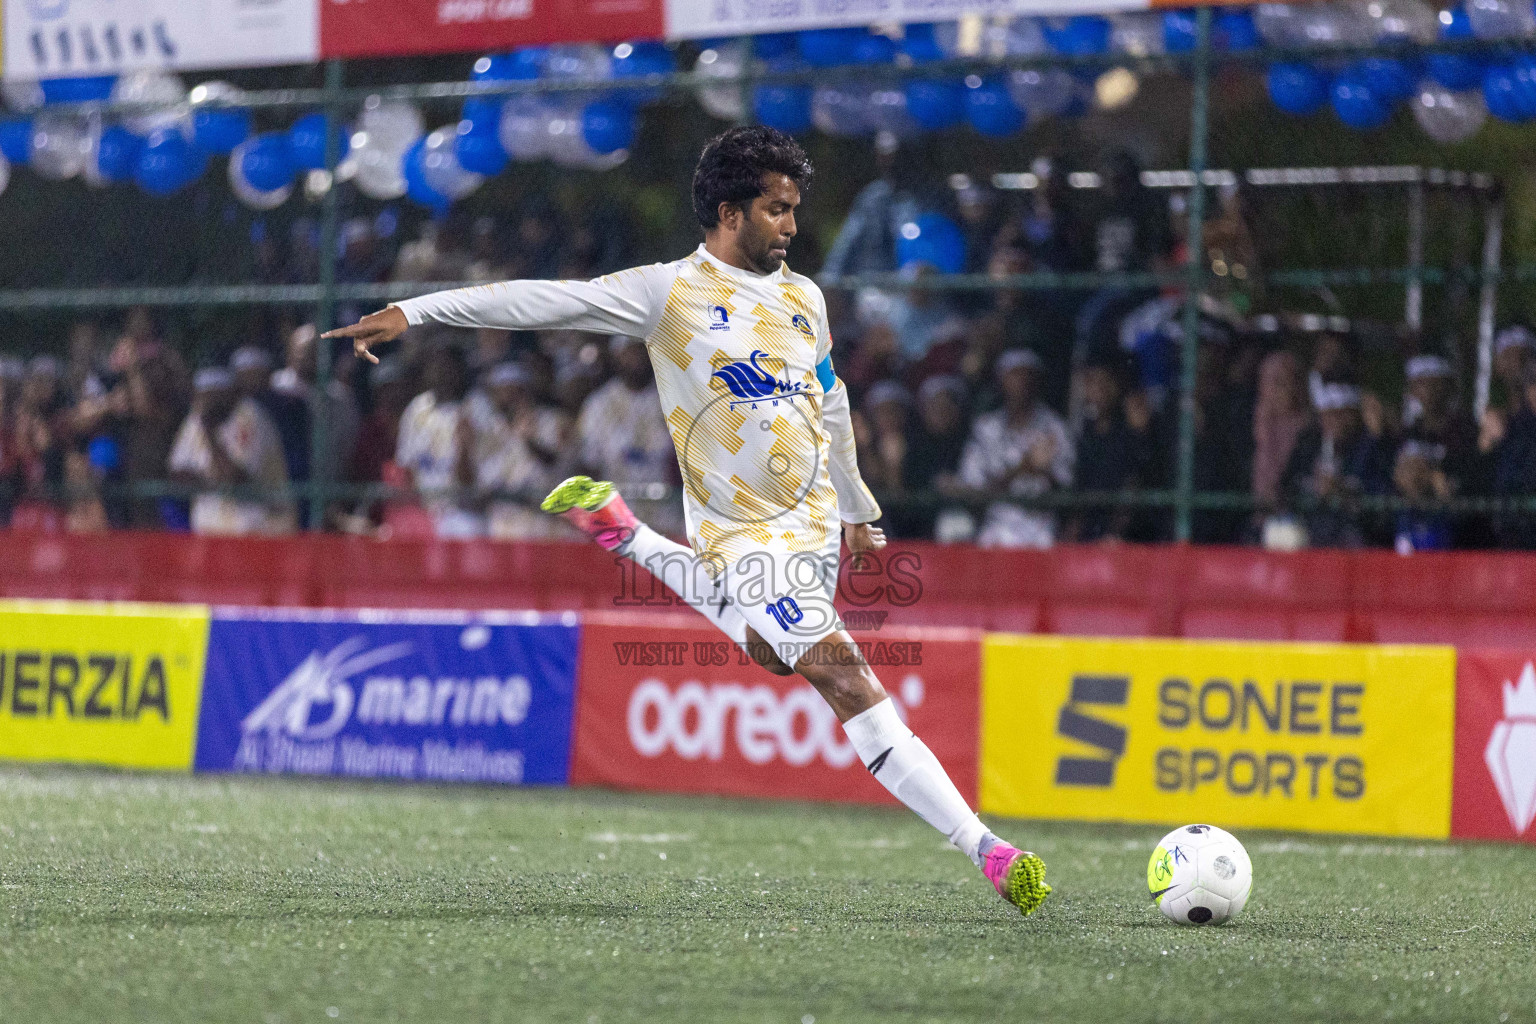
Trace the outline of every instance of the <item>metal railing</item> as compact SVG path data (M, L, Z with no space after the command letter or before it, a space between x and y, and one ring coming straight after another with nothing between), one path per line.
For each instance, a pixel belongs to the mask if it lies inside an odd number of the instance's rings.
M1211 8L1197 9L1195 47L1189 52L1138 57L1116 52L1089 56L973 57L912 66L770 71L748 65L737 76L709 76L688 72L609 80L446 82L348 87L341 60L326 62L323 87L256 90L208 101L208 105L263 109L318 109L328 114L317 283L284 285L206 284L180 286L0 289L0 313L114 308L314 305L316 326L323 332L333 326L340 301L389 301L460 285L465 282L347 284L338 282L338 190L335 177L342 149L341 127L349 111L366 98L451 103L474 97L601 90L689 90L738 85L748 112L754 87L763 84L878 79L943 78L1029 68L1106 69L1119 66L1145 73L1185 72L1192 80L1188 168L1152 185L1188 189L1188 238L1201 240L1206 217L1206 189L1223 183L1226 172L1207 168L1211 79L1213 65L1441 53L1517 54L1536 49L1536 41L1447 40L1433 44L1218 51L1212 47ZM1253 510L1251 495L1195 491L1198 302L1185 303L1173 488L1122 492L1049 494L1035 499L1007 498L1010 503L1057 509L1113 506L1172 510L1176 540L1189 540L1195 510ZM1493 290L1500 282L1536 280L1536 262L1504 267L1499 261L1501 209L1490 217L1482 267L1433 267L1411 257L1404 267L1273 270L1254 275L1255 280L1286 287L1401 286L1408 290L1409 320L1415 319L1415 292L1425 284L1461 282L1481 286L1478 407L1486 406ZM1209 268L1197 255L1184 270L1162 273L1029 273L1001 276L962 274L927 277L872 275L840 279L839 286L960 291L1183 287L1191 297L1206 294ZM1536 497L1515 499L1458 498L1447 502L1413 502L1385 496L1363 496L1324 506L1375 511L1422 509L1458 514L1536 513ZM318 479L288 486L285 496L308 502L311 528L322 529L329 502L382 500L401 495L385 485L349 485L336 480ZM106 497L187 497L198 490L160 480L100 487ZM327 402L314 407L310 465L323 469L330 436ZM164 104L87 103L51 106L54 110L110 115L164 109ZM1417 185L1492 189L1495 184L1456 172L1422 171ZM1249 178L1250 184L1306 183L1302 169L1280 169L1274 181ZM318 380L332 378L330 346L318 346ZM898 502L954 503L951 497L922 495L897 498ZM965 500L980 509L987 499Z

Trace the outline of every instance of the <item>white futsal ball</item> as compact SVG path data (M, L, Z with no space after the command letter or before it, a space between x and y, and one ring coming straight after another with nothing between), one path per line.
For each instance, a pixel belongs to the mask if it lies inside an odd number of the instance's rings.
M1159 843L1148 864L1147 881L1153 899L1166 917L1181 925L1217 925L1237 917L1247 902L1252 886L1252 867L1250 859L1242 844L1228 832L1210 825L1193 824L1171 831Z

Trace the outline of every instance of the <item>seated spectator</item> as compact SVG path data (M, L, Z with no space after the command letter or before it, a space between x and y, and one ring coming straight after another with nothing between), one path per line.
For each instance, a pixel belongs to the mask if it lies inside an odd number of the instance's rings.
M1486 418L1479 446L1492 464L1492 493L1499 498L1536 497L1536 361L1526 359L1519 390L1510 396L1514 401L1513 409L1506 414L1490 409ZM1526 513L1502 513L1494 519L1494 534L1499 546L1528 550L1536 548L1536 517Z
M297 524L294 502L281 492L288 484L280 437L266 412L254 401L240 396L230 372L222 367L199 370L194 379L194 405L177 436L167 466L173 480L199 487L260 489L261 495L204 490L193 496L190 522L194 533L240 535L292 533Z
M1037 401L1042 365L1039 356L1029 350L1008 350L997 359L996 369L1004 404L1000 410L977 417L962 458L959 482L978 498L1001 493L1030 499L1073 484L1074 446L1061 417ZM1048 511L1028 509L1003 500L990 503L977 541L983 546L1012 547L1049 547L1055 540L1055 516Z
M349 464L358 429L359 414L350 388L334 377L326 380L323 393L318 381L318 338L313 324L303 324L289 335L286 352L286 366L272 375L272 388L276 391L299 399L309 406L311 423L324 413L327 442L323 449L323 460L310 468L313 479L332 481L342 480L342 470ZM321 410L322 396L325 408Z
M236 350L229 361L238 394L255 402L268 414L281 439L286 471L291 482L308 481L312 439L309 408L304 400L290 393L280 392L272 387L272 358L266 350L249 344Z
M1485 475L1478 451L1477 428L1470 416L1463 414L1456 404L1450 363L1438 355L1419 355L1408 360L1405 369L1408 397L1405 430L1405 437L1441 447L1443 453L1438 462L1454 492L1458 494L1482 493L1485 489Z
M143 341L125 334L113 349L108 368L122 377L107 397L121 451L121 479L130 484L164 480L172 447L190 404L191 390L187 369L179 354L157 341ZM177 524L185 526L187 513L184 504L172 498L131 497L124 517L129 526L141 529L158 529Z
M415 388L403 365L398 359L388 358L373 366L369 376L371 407L369 414L361 423L347 476L348 481L357 484L377 483L383 479L383 466L393 459L398 441L400 420L405 409L415 395Z
M907 423L911 397L909 392L896 381L884 380L876 383L866 391L862 409L855 419L855 431L863 478L872 489L882 493L899 494L905 489L904 472L909 453L907 438Z
M71 436L72 415L64 392L61 365L52 356L37 356L28 364L12 425L18 486L22 500L12 515L15 525L40 524L46 519L45 509L55 513L63 507L62 496L64 460Z
M1367 430L1361 415L1361 391L1348 384L1328 384L1319 389L1316 405L1319 423L1304 430L1299 437L1282 478L1282 492L1296 505L1311 505L1333 499L1347 499L1362 494L1385 494L1390 484L1393 457L1390 446ZM1316 508L1302 516L1308 540L1313 546L1358 547L1366 543L1366 532L1349 509Z
M613 481L642 519L664 534L678 537L683 531L682 505L677 492L677 465L673 445L663 412L646 346L638 339L616 335L609 343L616 377L593 392L583 403L576 427L580 464L595 478Z
M425 391L407 405L400 418L395 461L409 485L420 493L438 537L467 538L484 535L484 522L470 493L476 481L474 416L469 407L471 399L466 355L455 345L440 345L429 352L424 370Z
M1083 368L1081 384L1084 419L1076 438L1075 488L1081 491L1108 492L1131 490L1151 484L1156 472L1155 444L1151 427L1151 411L1145 402L1126 395L1127 369L1121 362L1104 358ZM1080 542L1129 539L1136 516L1134 508L1101 506L1082 510L1073 516L1066 532L1067 539Z
M909 491L929 500L935 492L955 490L955 473L960 465L970 430L965 407L965 382L955 374L930 378L918 390L918 421L907 449L903 475L904 482ZM937 521L937 511L926 503L911 508L889 511L897 535L911 537L933 537Z
M98 533L107 531L111 526L100 492L102 474L89 452L76 448L66 453L64 465L64 480L67 498L64 528L69 533Z
M1499 383L1502 394L1499 398L1498 408L1508 415L1513 415L1523 406L1524 378L1525 367L1536 349L1536 336L1526 327L1516 325L1500 330L1495 338L1493 363L1494 379Z
M562 454L567 450L572 425L569 417L556 408L541 405L535 401L528 372L519 365L508 361L490 369L482 383L491 405L488 426L477 438L478 486L488 497L488 532L491 537L501 539L540 539L575 536L562 518L541 512L538 504L564 475Z
M1303 387L1298 361L1289 351L1275 351L1265 357L1260 366L1257 397L1253 413L1253 456L1251 478L1251 491L1261 515L1275 508L1280 499L1282 478L1301 433L1313 420Z
M1398 451L1393 476L1397 496L1413 502L1445 501L1452 496L1454 488L1441 466L1446 452L1444 446L1436 443L1410 439L1403 442ZM1410 508L1397 512L1394 545L1399 554L1410 554L1416 551L1447 550L1451 547L1452 536L1450 519L1446 514L1420 508Z

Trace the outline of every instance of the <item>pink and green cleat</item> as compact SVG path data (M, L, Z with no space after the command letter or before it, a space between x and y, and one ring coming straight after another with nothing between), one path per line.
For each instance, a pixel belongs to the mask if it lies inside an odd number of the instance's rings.
M982 871L1001 896L1027 916L1035 911L1052 891L1052 887L1044 881L1045 864L1039 856L1016 848L1005 842L999 841L987 852Z
M604 549L613 552L622 552L632 541L640 524L612 482L594 480L586 476L572 476L554 488L541 504L542 511L561 516L588 535Z

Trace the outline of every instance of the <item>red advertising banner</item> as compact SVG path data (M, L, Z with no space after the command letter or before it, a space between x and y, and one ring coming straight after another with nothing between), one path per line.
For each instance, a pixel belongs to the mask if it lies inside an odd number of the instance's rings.
M1458 650L1454 772L1451 830L1452 837L1536 841L1536 725L1536 652L1473 650Z
M750 663L744 665L739 650L699 616L644 616L611 613L583 615L571 784L657 791L867 803L895 802L862 766L829 706L801 676L777 677ZM890 627L857 635L865 655L913 730L929 745L967 799L975 804L978 766L980 632L960 629Z
M320 45L322 58L374 57L457 52L494 52L525 46L567 42L607 42L661 38L663 31L662 0L320 0Z

